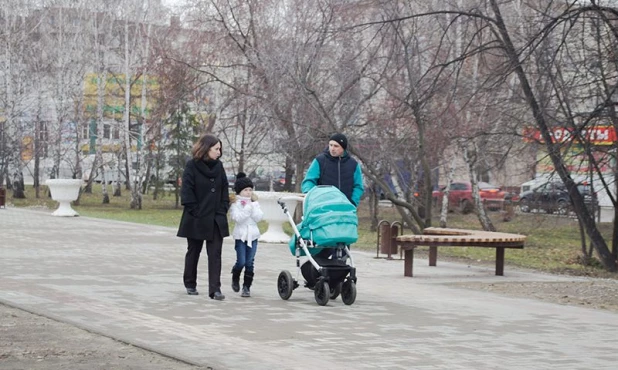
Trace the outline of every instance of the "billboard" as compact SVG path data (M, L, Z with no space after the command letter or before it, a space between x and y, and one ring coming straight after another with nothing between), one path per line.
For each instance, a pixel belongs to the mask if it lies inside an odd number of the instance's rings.
M103 94L103 118L121 120L124 112L125 102L124 90L125 86L125 74L116 75L108 74L104 84L105 88ZM154 97L158 92L160 87L158 81L155 77L142 75L131 85L131 104L130 109L132 114L141 115L141 105L142 87L146 83L146 97L145 118L149 118L154 107ZM100 76L95 73L89 73L85 75L84 86L84 107L87 117L92 118L96 118L98 102L97 86Z
M104 87L102 112L104 120L118 121L122 121L125 109L125 74L116 75L107 73L105 81L101 81ZM89 127L89 143L82 146L81 149L84 153L94 154L96 150L97 132L98 86L101 76L95 73L90 73L85 75L84 86L84 115L91 120ZM144 112L144 122L149 119L155 106L156 98L159 92L160 86L158 80L154 76L143 75L132 82L130 93L131 97L130 114L136 116L142 116L141 112L142 100L142 91L145 85L146 97ZM103 152L116 152L120 151L120 144L114 143L102 147ZM136 134L137 148L141 148L142 139L141 132Z
M608 125L599 125L597 126L591 126L580 131L581 138L593 145L597 145L602 146L607 145L611 145L617 140L618 136L612 126ZM550 128L550 133L555 143L558 143L572 141L577 133L575 128L555 127ZM540 130L535 127L525 127L523 131L523 137L525 142L533 142L544 143Z
M588 156L581 148L571 148L569 149L563 149L561 153L565 165L568 171L574 175L587 175L591 172L596 173L596 168L591 168ZM615 165L615 161L611 155L605 152L597 151L592 153L595 162L596 162L600 169L601 174L613 174L613 168ZM556 170L547 152L543 150L539 150L537 154L536 171L537 174L551 174Z
M25 162L29 161L33 158L34 152L34 144L33 137L31 136L25 136L22 138L21 157L22 161L26 161Z

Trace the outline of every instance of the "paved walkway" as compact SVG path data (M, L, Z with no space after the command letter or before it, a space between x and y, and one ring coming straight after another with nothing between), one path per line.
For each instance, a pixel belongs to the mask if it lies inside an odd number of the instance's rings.
M448 287L448 283L464 281L556 281L568 278L517 271L506 265L504 277L494 276L493 267L471 267L439 261L439 266L429 268L425 259L415 260L415 278L403 278L403 261L376 260L371 253L355 252L358 275L358 295L355 305L346 306L338 299L323 307L316 305L312 292L304 288L297 288L289 301L280 300L276 290L276 277L283 268L296 273L294 259L285 245L260 244L256 261L256 279L251 298L241 298L228 287L234 255L231 239L224 243L223 277L225 301L217 302L207 298L205 283L198 286L204 295L186 296L181 280L185 241L175 236L175 229L87 218L56 218L45 212L10 208L0 210L0 302L43 315L191 363L222 369L501 369L615 369L618 365L616 350L618 315L609 312L500 296L495 294ZM199 274L206 280L206 264L203 258Z

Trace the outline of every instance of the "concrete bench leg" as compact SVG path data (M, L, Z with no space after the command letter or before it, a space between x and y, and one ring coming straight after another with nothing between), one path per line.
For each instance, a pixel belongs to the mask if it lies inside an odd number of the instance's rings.
M405 249L404 256L404 276L412 277L413 275L413 264L414 252L414 248L408 248L410 249Z
M503 276L504 274L504 264L505 248L498 247L497 249L496 247L496 270L495 275L499 276Z
M429 251L429 266L436 266L437 264L437 247L435 246L430 246Z

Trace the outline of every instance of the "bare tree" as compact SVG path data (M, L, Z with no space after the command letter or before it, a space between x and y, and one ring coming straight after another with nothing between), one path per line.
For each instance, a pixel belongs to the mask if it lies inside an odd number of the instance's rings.
M541 100L541 91L534 88L530 81L542 79L543 76L533 75L534 69L530 68L530 54L540 46L541 41L549 37L562 38L562 42L558 41L556 50L564 50L572 45L566 36L583 15L606 14L608 19L615 16L617 10L599 5L595 1L583 6L579 3L551 2L539 13L544 22L539 22L538 18L532 18L538 23L531 23L532 32L525 28L526 34L518 33L521 29L517 23L520 19L511 16L508 23L502 15L505 10L510 14L516 14L514 7L525 5L518 1L510 1L499 3L494 0L466 4L466 9L434 9L424 12L413 13L409 16L390 18L387 23L413 22L414 19L427 17L432 18L449 14L468 19L476 31L471 34L472 39L478 37L482 42L477 43L479 47L461 53L455 60L467 60L469 56L480 53L489 54L492 50L492 63L500 67L488 75L487 81L501 77L502 81L508 81L512 84L514 80L508 77L516 76L517 85L532 113L532 117L547 147L548 154L558 175L565 184L574 205L575 212L582 221L600 260L609 271L616 271L616 260L596 226L594 218L587 208L561 152L559 143L554 142L551 132L551 102L556 100ZM600 109L611 105L609 99L604 99ZM372 24L384 24L383 21L365 23L362 27ZM610 32L606 36L615 41L615 34ZM528 12L533 14L538 10L528 6ZM483 29L491 33L491 39L483 34ZM517 38L517 45L512 41L515 34ZM561 94L565 100L568 94ZM581 128L573 134L581 133ZM610 82L610 86L617 85Z
M95 179L95 176L98 172L102 178L102 204L108 204L110 200L107 187L106 168L106 162L103 152L102 140L104 135L104 123L105 115L104 113L108 80L108 66L110 55L110 45L114 39L108 36L113 34L114 18L109 9L105 9L94 16L90 19L91 29L92 53L94 57L93 64L95 72L96 86L95 96L96 102L96 110L93 112L92 106L85 107L88 113L86 125L89 133L89 146L90 152L94 150L95 154L90 167L90 171L84 192L91 192L93 183ZM90 146L95 145L96 149Z
M3 61L3 67L0 71L0 77L2 81L0 88L0 185L6 182L7 188L13 189L13 198L25 198L23 173L22 148L23 132L27 132L24 127L27 110L35 104L35 99L28 87L30 81L26 79L28 62L26 53L29 49L23 41L27 39L29 30L28 18L24 17L26 5L19 1L9 1L0 10L0 40L2 44L1 57Z

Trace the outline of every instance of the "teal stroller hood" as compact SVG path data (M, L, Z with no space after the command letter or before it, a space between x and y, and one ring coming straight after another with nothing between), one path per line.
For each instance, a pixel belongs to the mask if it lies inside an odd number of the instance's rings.
M340 244L350 245L358 240L358 220L356 208L339 189L333 186L316 186L309 191L306 195L303 204L303 218L300 224L297 225L300 237L306 241L312 241L312 248L310 249L312 256L319 251L320 247L334 247ZM292 254L295 254L297 236L294 234L289 244Z

